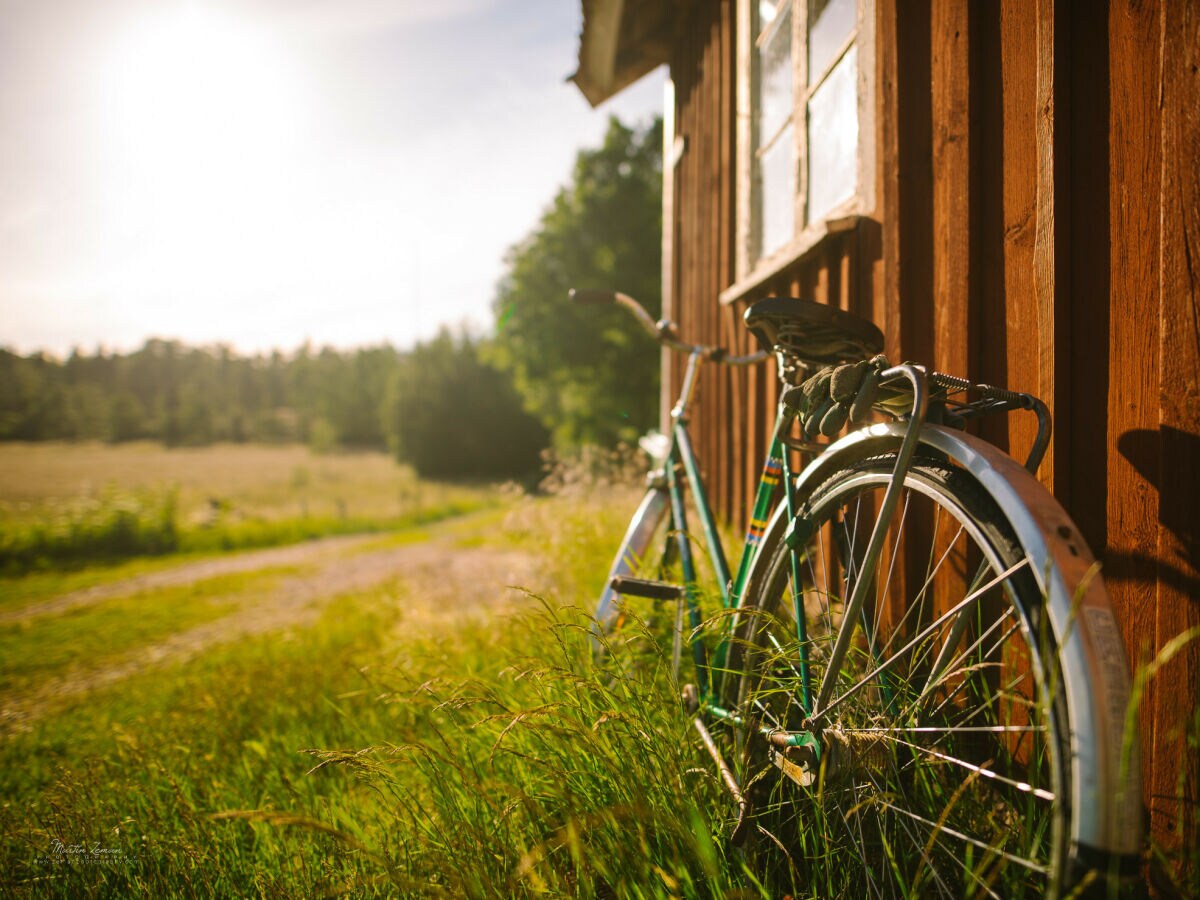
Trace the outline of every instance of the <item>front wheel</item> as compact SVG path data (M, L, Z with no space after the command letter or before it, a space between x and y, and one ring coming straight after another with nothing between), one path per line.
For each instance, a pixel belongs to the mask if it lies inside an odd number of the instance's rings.
M670 652L671 673L678 679L683 651L683 619L684 605L681 598L669 601L624 595L614 586L617 579L676 580L676 537L670 512L670 496L665 488L651 488L645 494L634 515L614 558L594 612L590 638L593 660L603 659L612 650L620 648L622 658L636 645L644 649L658 646L664 639L669 640L669 648L659 647L659 651Z
M802 500L797 522L768 533L738 618L725 676L725 696L744 726L740 752L741 782L752 803L761 852L779 876L821 896L1055 897L1060 891L1066 867L1071 759L1065 744L1067 720L1054 639L1038 586L1005 515L970 474L934 459L917 460L908 473L881 553L871 565L863 557L895 461L891 455L863 461L833 476ZM869 581L862 612L852 619L843 612L856 582ZM831 650L842 632L849 642L837 670L830 669Z

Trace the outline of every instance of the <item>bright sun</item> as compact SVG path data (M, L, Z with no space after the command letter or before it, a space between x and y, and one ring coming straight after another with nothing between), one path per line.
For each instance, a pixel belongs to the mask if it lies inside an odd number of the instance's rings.
M103 165L110 185L110 238L123 246L123 260L112 273L113 287L125 291L145 290L165 277L177 283L187 281L193 290L252 280L266 250L261 237L288 228L289 160L295 156L302 128L300 79L278 43L246 21L197 4L182 4L145 19L124 34L102 66L98 82Z

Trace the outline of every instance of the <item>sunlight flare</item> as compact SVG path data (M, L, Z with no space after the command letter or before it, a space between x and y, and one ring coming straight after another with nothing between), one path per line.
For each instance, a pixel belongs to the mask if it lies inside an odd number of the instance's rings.
M109 184L108 239L120 247L111 286L128 291L181 280L200 290L231 282L258 281L255 270L267 264L296 228L292 197L304 120L302 79L281 45L249 22L197 4L186 4L143 19L122 36L103 63L97 82L99 123L104 139L100 157Z

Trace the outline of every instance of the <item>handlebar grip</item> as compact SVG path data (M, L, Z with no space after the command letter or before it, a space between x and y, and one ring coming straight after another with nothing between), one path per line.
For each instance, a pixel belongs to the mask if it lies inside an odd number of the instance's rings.
M617 294L613 291L581 289L570 289L568 297L571 302L594 305L615 303Z

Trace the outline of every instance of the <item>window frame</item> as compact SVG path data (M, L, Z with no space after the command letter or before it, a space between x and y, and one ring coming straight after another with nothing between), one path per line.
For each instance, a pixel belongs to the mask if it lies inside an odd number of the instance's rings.
M790 120L793 124L795 197L792 237L768 255L759 256L755 245L759 238L762 207L755 184L757 148L754 102L757 86L757 26L753 0L737 0L736 117L736 156L735 208L736 212L734 284L721 294L722 302L731 302L813 251L828 235L846 230L857 218L875 210L875 101L874 0L856 0L856 26L812 85L808 84L808 0L791 0L793 107ZM857 50L856 93L859 137L856 154L856 188L852 195L832 208L817 222L807 223L809 102L853 45Z

